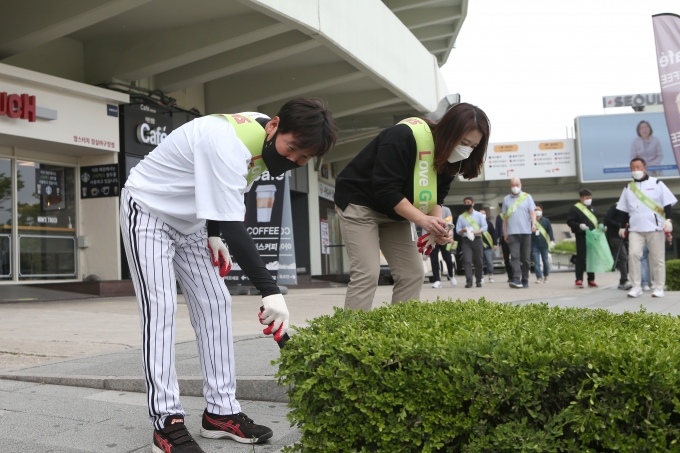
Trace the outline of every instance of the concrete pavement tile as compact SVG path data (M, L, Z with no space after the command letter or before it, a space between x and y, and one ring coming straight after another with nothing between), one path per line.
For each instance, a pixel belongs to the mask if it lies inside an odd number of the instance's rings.
M64 386L46 384L44 385L41 384L36 386L20 390L16 393L29 394L33 394L37 396L49 396L59 398L83 398L101 391L101 390L87 388Z
M57 418L53 416L36 415L20 412L0 411L0 438L26 442L41 441L46 438L50 438L62 432L71 430L83 425L83 422L61 418ZM0 443L0 448L4 451L4 447Z
M103 402L85 400L81 398L75 398L67 399L44 395L24 394L16 392L2 394L4 395L0 400L0 409L13 412L20 412L35 415L53 416L54 417L85 422L98 422L106 420L111 417L111 405Z
M128 392L123 392L106 390L104 391L98 391L90 395L84 397L86 399L111 403L118 404L123 404L133 406L147 407L147 399L146 394L142 393Z
M23 389L40 385L36 383L7 380L0 379L0 392L12 392Z
M42 441L47 445L64 448L72 448L95 452L126 453L145 446L149 447L152 441L152 426L146 422L145 417L139 417L139 408L127 406L127 410L117 414L109 419L98 423L89 423L82 426L78 426L68 431L63 431Z
M51 447L37 443L28 443L24 441L17 441L9 439L3 439L2 444L2 449L3 453L87 453L82 450L78 450L70 448Z

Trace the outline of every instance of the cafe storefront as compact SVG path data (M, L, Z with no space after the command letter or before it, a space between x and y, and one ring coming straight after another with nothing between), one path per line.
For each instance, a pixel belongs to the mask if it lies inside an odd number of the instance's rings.
M119 279L118 200L118 183L104 184L116 180L119 148L118 105L128 101L128 95L6 65L0 64L0 284L74 280L81 280L85 275L95 274L104 279ZM89 180L95 176L102 179Z

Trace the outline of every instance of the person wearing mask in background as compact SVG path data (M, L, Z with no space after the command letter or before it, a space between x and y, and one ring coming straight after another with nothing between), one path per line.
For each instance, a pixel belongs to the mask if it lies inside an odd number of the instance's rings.
M510 283L513 279L512 271L512 267L510 261L510 254L508 245L504 237L504 225L503 214L496 216L495 233L496 231L496 249L500 247L507 276L507 282Z
M567 217L567 224L575 235L577 252L576 257L575 274L576 278L575 285L580 288L583 288L583 276L586 269L586 258L587 254L586 235L586 231L596 229L599 225L592 202L592 192L587 189L582 189L579 193L580 201L570 208ZM595 275L591 272L587 272L588 287L598 287L595 281Z
M443 244L436 244L429 256L431 264L434 281L432 288L441 288L439 253L440 253L447 267L449 280L452 286L456 286L457 282L454 275L455 268L452 259L451 250L454 241L452 236L450 242ZM446 206L442 206L442 216L447 223L452 223L452 214L450 209ZM423 231L424 235L428 231Z
M620 273L620 279L618 289L625 290L629 290L632 286L628 279L628 245L626 229L629 221L629 217L627 213L617 209L617 204L613 204L609 209L605 217L606 235L610 249Z
M660 140L655 136L653 136L653 131L649 122L644 120L639 122L636 130L637 136L633 140L631 144L630 155L630 159L640 158L646 161L646 165L654 166L661 165L663 158L663 152ZM661 172L653 172L657 173Z
M653 297L664 297L664 288L666 275L665 266L665 234L672 233L672 206L678 201L663 182L647 174L645 159L635 158L630 163L631 173L633 180L624 188L618 203L618 209L629 214L629 270L632 287L627 296L632 297L638 297L642 294L640 260L645 244L649 249L649 265L654 286Z
M510 288L528 288L531 259L531 235L536 232L536 223L535 204L531 195L521 190L521 182L519 178L512 178L510 182L511 193L505 197L502 207L502 211L504 218L504 239L508 243L513 277L509 284ZM521 283L519 278L521 275Z
M474 200L471 196L464 199L464 207L465 211L459 216L456 225L456 231L461 237L461 244L463 255L466 280L465 288L471 288L473 280L473 260L476 285L478 287L482 287L483 270L483 252L482 235L487 232L487 225L486 218L479 212L474 210Z
M543 206L537 203L535 212L537 220L536 223L536 231L532 237L532 253L535 269L537 279L536 283L547 283L550 269L549 262L549 250L553 248L555 244L551 223L547 218L543 217Z
M490 125L486 114L478 107L462 102L450 108L438 123L419 118L409 118L380 132L342 171L336 179L335 202L342 236L350 262L350 282L346 293L345 308L371 310L380 272L379 255L381 250L389 265L394 281L392 303L419 299L424 277L421 250L429 254L436 244L448 244L451 236L450 226L443 220L441 207L456 174L468 179L477 177L481 172L489 137ZM418 240L414 223L430 233Z
M493 257L494 251L498 248L495 244L496 237L494 224L488 221L486 210L480 208L479 212L487 221L487 231L482 237L485 268L486 274L488 275L489 283L494 283L494 270Z

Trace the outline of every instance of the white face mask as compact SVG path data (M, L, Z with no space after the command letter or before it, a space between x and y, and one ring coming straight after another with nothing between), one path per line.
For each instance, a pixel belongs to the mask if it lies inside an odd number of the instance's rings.
M535 213L537 217L541 217L542 215L542 211L537 210L536 212L535 210Z
M592 199L587 199L583 201L583 204L586 206L591 206L592 202Z
M644 171L633 171L631 172L633 179L638 180L642 179L643 178L645 174Z
M466 159L469 157L473 150L473 148L468 146L458 145L454 149L450 156L448 157L447 162L452 163Z
M521 187L518 187L514 186L516 187L511 187L511 189L512 193L516 195L520 193L521 191Z

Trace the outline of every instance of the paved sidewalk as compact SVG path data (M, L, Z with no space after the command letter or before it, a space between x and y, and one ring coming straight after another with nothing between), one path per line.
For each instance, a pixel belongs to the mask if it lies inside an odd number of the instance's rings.
M145 394L95 389L38 384L34 383L0 380L0 450L4 453L124 453L151 452L152 428L147 419ZM182 403L187 414L186 421L188 429L206 453L218 453L277 452L299 439L299 432L286 421L287 407L282 403L241 401L243 411L257 422L270 427L275 434L267 443L256 446L247 445L224 439L215 440L202 438L199 433L202 413L205 406L203 398L183 396Z
M151 428L148 422L139 350L133 342L124 349L107 353L53 360L43 363L26 363L18 367L0 369L0 452L74 453L79 452L127 452L150 451ZM245 297L234 300L235 332L250 329L253 333L236 337L237 395L246 414L275 430L275 436L269 443L255 447L254 452L275 452L299 439L299 431L286 421L285 389L277 387L273 377L277 369L269 363L280 353L273 339L257 334L262 327L250 320L251 310L257 306L257 297ZM598 289L577 289L572 286L572 274L558 275L547 285L534 285L528 290L510 290L504 282L469 290L451 287L440 290L424 287L423 300L434 300L437 296L466 299L481 297L511 303L546 302L551 305L604 308L618 313L637 310L642 306L651 312L680 314L680 292L668 292L664 299L653 299L649 293L638 299L627 299L626 293L611 286ZM206 453L252 452L254 448L231 441L202 439L198 433L204 402L202 396L202 380L196 342L185 337L177 343L176 358L183 404L188 413L187 425ZM78 301L69 306L69 313L59 313L60 320L81 316L97 322L84 328L66 323L62 328L43 333L45 341L49 336L62 337L78 332L94 337L100 325L100 340L104 342L121 329L137 330L138 326L109 325L111 317L127 321L136 314L136 307L109 301L102 305L92 305L94 301ZM287 298L290 305L309 317L332 313L333 306L342 305L344 288L322 290L298 290ZM0 333L7 322L3 312L24 321L24 330L17 331L19 337L39 333L41 309L53 314L54 307L19 304L10 310L0 311ZM388 298L392 287L381 287L376 298ZM613 283L615 276L605 275L599 283ZM192 333L185 318L184 335ZM7 337L0 336L0 348ZM295 322L304 325L304 319ZM33 318L20 318L31 314Z

